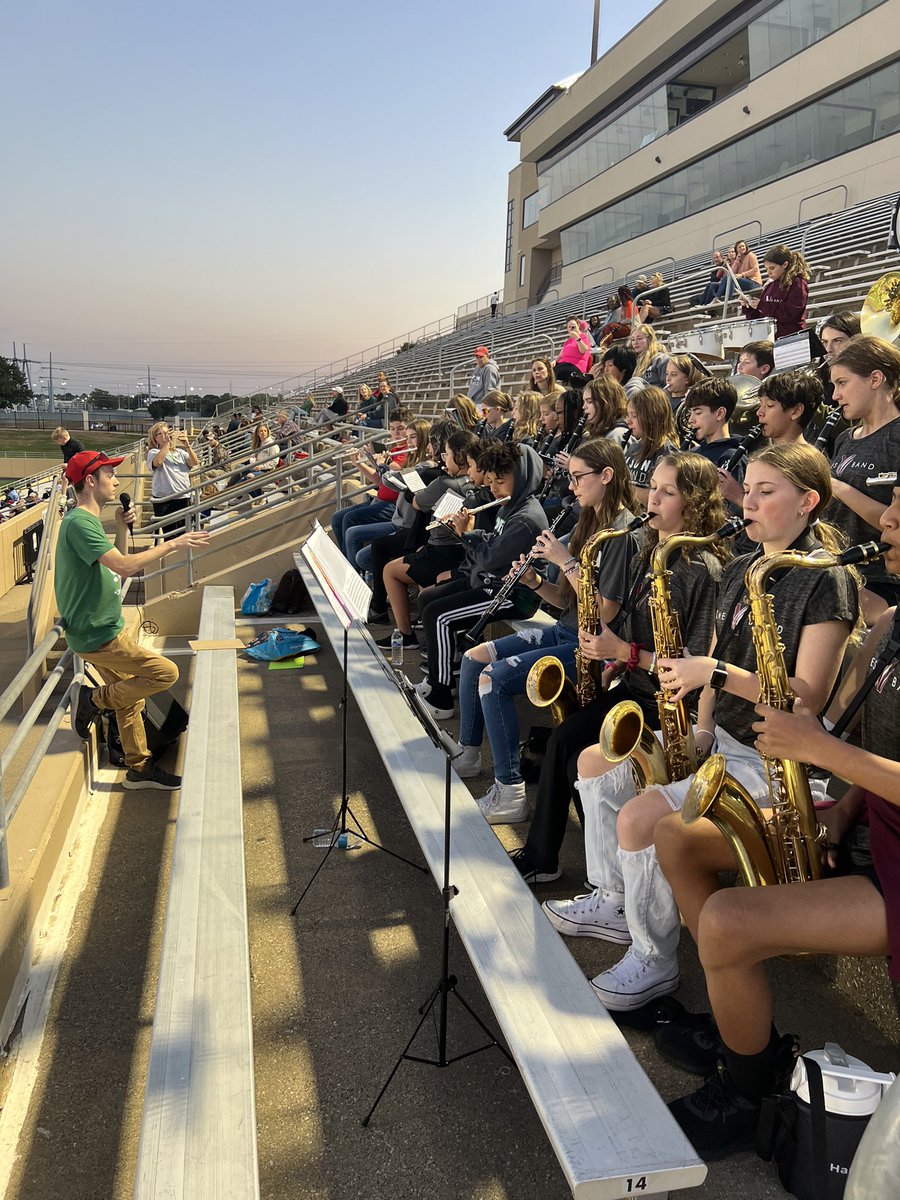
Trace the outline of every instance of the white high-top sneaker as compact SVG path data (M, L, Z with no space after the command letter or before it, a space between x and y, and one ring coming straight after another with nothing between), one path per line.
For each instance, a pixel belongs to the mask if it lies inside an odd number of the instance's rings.
M524 782L505 784L495 780L491 790L483 796L478 798L477 802L488 823L493 824L519 823L527 818L528 808Z
M481 774L482 762L482 752L480 747L472 746L465 746L458 743L461 753L451 760L452 767L458 776L463 779L475 777Z

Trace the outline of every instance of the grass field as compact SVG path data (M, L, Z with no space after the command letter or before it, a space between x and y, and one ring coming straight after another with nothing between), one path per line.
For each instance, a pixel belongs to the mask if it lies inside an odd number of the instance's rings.
M2 455L21 456L35 455L45 457L61 457L58 447L52 441L48 431L27 429L0 429L0 472L2 472ZM138 435L133 433L77 430L71 434L88 449L106 449L126 444L137 440Z

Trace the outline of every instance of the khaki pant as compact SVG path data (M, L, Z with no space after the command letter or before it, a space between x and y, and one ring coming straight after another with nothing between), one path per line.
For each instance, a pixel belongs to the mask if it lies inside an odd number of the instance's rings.
M142 716L145 697L170 689L179 677L177 666L161 655L138 645L130 636L123 632L96 650L80 654L84 661L95 667L106 684L94 690L92 698L98 708L115 711L126 765L131 769L142 770L151 759L146 740Z

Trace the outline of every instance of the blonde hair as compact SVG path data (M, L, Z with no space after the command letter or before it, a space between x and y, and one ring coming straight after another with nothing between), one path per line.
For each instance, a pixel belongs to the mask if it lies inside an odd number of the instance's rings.
M416 444L411 461L406 462L406 466L414 466L427 460L430 452L430 441L431 423L421 417L407 422L406 429L415 429L416 437Z
M147 447L148 451L156 448L156 439L160 431L169 427L167 421L158 421L151 425L147 434Z
M56 442L60 442L64 438L69 438L69 432L66 428L59 426L51 432L51 439Z
M473 429L479 419L478 409L470 398L464 394L458 394L451 398L448 407L453 408L458 414L463 424L464 429L469 430Z
M540 422L540 403L545 398L535 391L523 391L517 396L515 402L519 411L519 416L514 425L512 439L517 442L525 438L532 438L536 436Z
M648 347L637 359L634 375L641 376L649 367L653 359L664 352L663 346L658 340L653 325L638 323L633 326L629 340L633 339L636 334L644 334L648 339Z
M770 445L751 455L748 463L761 462L771 466L781 474L800 492L815 491L820 499L809 514L809 526L815 525L814 534L830 554L839 554L846 546L846 538L836 527L819 519L820 514L825 511L832 498L832 484L829 462L821 452L805 442Z

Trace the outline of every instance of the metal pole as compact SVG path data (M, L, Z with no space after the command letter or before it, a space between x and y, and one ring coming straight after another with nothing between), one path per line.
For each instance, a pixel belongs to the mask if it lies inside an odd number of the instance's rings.
M600 5L600 0L594 0L593 22L592 31L591 65L597 62L598 55L599 31Z

